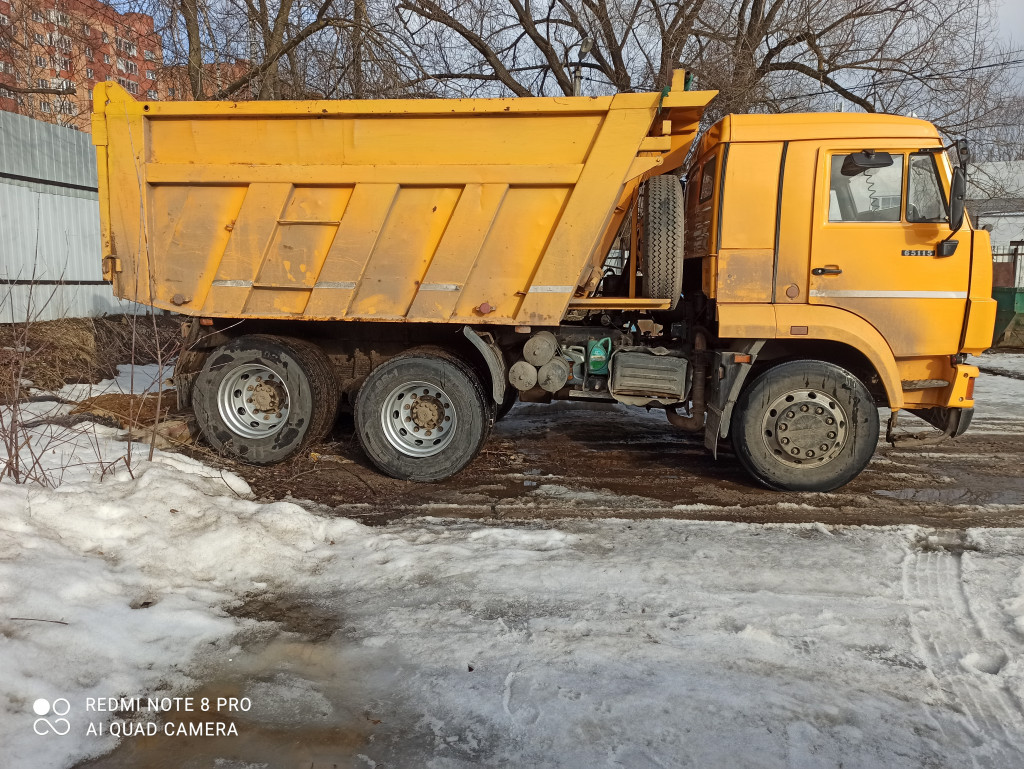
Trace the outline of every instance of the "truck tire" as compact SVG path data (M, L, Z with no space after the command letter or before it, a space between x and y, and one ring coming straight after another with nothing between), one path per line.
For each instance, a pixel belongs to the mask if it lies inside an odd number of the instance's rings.
M681 183L677 177L670 175L653 177L645 183L640 267L643 274L642 293L645 298L670 299L670 310L674 310L679 302L683 283L684 251L684 200Z
M478 454L489 431L493 405L486 396L479 377L470 366L444 351L432 348L411 351L392 358L373 370L359 389L354 406L355 427L360 444L370 461L382 472L397 479L430 482L448 478L464 468Z
M871 395L861 380L841 367L821 361L806 360L783 363L763 373L743 391L733 412L731 431L735 451L743 467L761 483L776 490L829 492L844 485L865 469L873 454L879 437L879 415Z
M299 339L262 335L247 335L233 340L210 353L196 380L192 398L196 419L207 441L218 451L249 464L262 465L277 463L324 437L333 425L340 396L337 381L328 358L317 345Z

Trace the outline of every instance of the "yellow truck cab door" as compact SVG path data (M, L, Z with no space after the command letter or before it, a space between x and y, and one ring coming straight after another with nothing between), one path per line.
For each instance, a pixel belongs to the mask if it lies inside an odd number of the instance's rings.
M971 239L967 221L954 239L960 241L952 255L942 256L939 244L952 235L947 218L947 201L951 168L943 151L921 151L915 146L894 147L876 146L864 153L863 143L842 142L819 152L817 180L820 188L815 195L808 303L838 307L857 314L872 324L889 343L896 357L955 354L958 350L965 314L971 266Z

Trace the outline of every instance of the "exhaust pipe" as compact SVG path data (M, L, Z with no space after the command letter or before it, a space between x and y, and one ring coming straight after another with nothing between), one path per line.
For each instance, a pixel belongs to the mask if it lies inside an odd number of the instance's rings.
M703 332L699 331L695 334L694 347L693 374L693 386L691 396L691 412L689 416L683 416L677 413L676 408L666 408L666 415L671 424L688 432L698 432L703 431L706 419L705 410L705 384L707 376L707 362L705 354L707 347L706 340Z

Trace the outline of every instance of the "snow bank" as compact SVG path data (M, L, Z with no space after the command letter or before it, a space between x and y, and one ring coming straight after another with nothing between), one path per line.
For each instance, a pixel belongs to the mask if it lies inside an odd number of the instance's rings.
M84 712L86 697L181 696L232 671L244 671L240 692L257 704L237 743L267 725L293 749L332 730L361 738L332 746L338 765L587 767L606 766L914 767L1024 765L1022 634L1024 630L1024 535L1020 530L972 531L963 546L941 549L917 527L863 528L674 521L571 520L515 526L425 518L374 529L287 503L251 502L245 481L187 458L159 453L155 462L103 474L87 462L72 468L59 489L0 484L0 737L4 767L65 767L113 748L114 739L86 734L86 723L114 716ZM265 624L240 616L239 606L257 599L271 606L286 599L312 605L334 631L315 642L288 635L267 654ZM34 702L68 699L68 735L34 734ZM66 451L117 452L108 435L89 431ZM563 487L543 480L536 497L573 498Z

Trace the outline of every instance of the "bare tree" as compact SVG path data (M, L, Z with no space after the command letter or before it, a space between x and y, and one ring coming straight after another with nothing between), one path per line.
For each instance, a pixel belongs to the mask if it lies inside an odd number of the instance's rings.
M419 52L415 60L421 72L419 80L441 83L443 91L528 95L573 94L573 70L578 66L584 73L591 92L606 93L665 87L679 63L702 9L714 0L690 0L668 3L657 0L553 0L541 5L525 0L402 0L396 5L405 29ZM589 53L581 55L583 41L591 41Z

